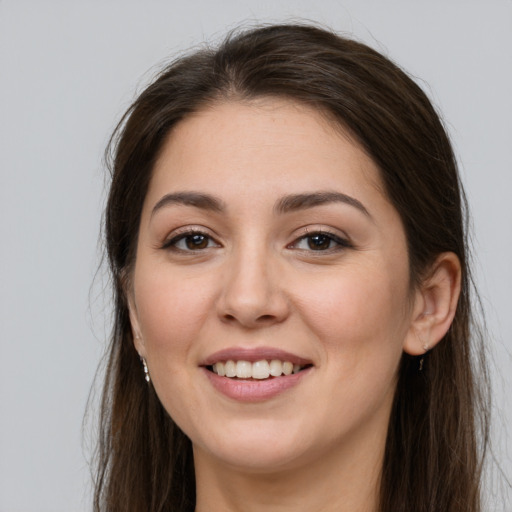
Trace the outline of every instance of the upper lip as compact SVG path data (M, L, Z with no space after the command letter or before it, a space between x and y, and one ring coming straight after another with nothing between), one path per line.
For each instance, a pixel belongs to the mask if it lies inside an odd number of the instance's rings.
M201 362L200 366L210 366L218 362L223 362L229 360L254 362L264 360L273 360L288 361L294 364L303 366L312 364L312 361L289 352L283 350L270 347L258 347L254 348L236 347L233 347L220 350L210 355Z

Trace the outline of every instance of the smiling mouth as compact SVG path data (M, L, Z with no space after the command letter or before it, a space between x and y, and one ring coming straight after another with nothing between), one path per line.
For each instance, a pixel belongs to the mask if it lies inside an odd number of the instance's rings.
M220 361L211 365L205 366L208 370L222 377L226 377L231 379L256 380L262 380L276 378L296 374L312 366L311 364L301 365L293 363L289 361L283 361L275 359L269 360L261 360L253 362L242 360L231 360Z

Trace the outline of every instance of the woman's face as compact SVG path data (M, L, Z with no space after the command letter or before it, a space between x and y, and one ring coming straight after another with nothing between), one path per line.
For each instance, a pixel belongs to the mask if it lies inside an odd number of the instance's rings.
M144 205L130 295L132 324L139 353L146 358L154 388L168 413L193 442L195 458L255 471L292 467L355 451L361 455L384 444L398 366L405 340L412 335L413 295L410 291L406 240L400 218L384 194L376 165L349 136L336 129L317 111L279 98L250 102L221 102L183 120L170 134L157 161Z

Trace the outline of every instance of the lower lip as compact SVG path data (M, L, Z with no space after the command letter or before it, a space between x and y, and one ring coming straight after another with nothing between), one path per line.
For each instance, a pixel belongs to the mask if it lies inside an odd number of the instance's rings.
M251 380L237 379L222 377L204 368L202 368L210 382L216 390L228 397L235 400L245 402L259 402L271 399L299 384L300 381L310 372L311 368L307 368L295 374L284 376L260 380Z

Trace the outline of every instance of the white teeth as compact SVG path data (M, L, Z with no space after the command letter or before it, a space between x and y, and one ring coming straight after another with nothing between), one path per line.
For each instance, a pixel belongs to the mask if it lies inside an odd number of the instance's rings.
M236 377L236 365L234 361L230 360L227 360L225 364L225 376L228 377Z
M239 378L251 378L252 376L252 365L250 362L241 360L243 361L237 361L236 366L236 376Z
M212 371L220 376L232 378L249 379L251 378L261 380L269 378L270 376L275 377L286 376L297 373L304 367L287 361L273 360L270 361L264 360L257 361L253 363L243 360L236 361L232 360L224 362L218 362L212 365Z
M281 376L283 366L281 361L279 360L271 360L270 365L270 375L274 376L275 377Z
M286 360L283 364L283 373L284 375L288 375L292 374L293 370L293 365L291 362L287 361Z
M257 379L267 379L270 375L270 367L269 363L265 360L261 360L253 363L252 366L252 378Z
M224 363L220 362L219 362L214 365L214 371L220 376L225 376L226 374L225 367Z

